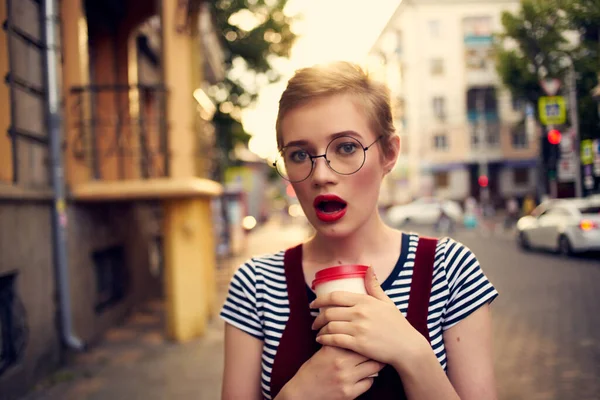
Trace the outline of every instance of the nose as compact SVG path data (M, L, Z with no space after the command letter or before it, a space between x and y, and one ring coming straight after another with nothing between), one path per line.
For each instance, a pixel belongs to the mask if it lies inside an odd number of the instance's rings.
M339 176L329 167L327 159L324 157L320 157L313 160L313 170L311 176L312 186L319 187L330 184L335 184Z

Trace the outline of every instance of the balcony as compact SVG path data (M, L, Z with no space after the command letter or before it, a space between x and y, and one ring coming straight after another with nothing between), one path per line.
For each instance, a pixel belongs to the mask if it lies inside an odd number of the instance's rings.
M166 89L161 85L90 85L71 88L70 94L75 97L71 112L74 117L71 124L67 129L75 131L69 144L73 158L90 170L91 179L111 181L118 180L145 179L165 177L169 176L169 162L167 128L165 114Z

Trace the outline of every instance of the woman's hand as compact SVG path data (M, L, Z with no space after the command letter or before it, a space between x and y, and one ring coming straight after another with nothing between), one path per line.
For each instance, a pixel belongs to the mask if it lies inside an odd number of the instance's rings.
M313 400L324 399L335 399L343 400L356 398L369 389L373 385L373 380L370 376L380 371L384 365L361 355L344 349L328 346L324 346L312 356L299 370L296 374L284 387L276 399L309 399Z
M351 350L373 360L392 365L400 374L407 369L413 360L431 350L429 343L418 331L414 329L381 288L371 267L365 278L365 285L369 296L347 292L333 292L318 298L309 306L313 308L329 307L321 312L314 322L313 329L320 330L316 340L324 346L333 346Z

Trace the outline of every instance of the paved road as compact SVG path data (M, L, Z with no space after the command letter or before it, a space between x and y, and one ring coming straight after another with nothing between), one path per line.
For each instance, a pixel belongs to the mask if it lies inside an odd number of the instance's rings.
M495 362L501 400L523 399L534 400L600 399L600 254L594 254L567 259L552 254L540 252L523 252L517 248L511 235L499 233L475 231L462 232L451 235L470 247L478 257L483 269L501 294L492 306L494 322Z
M485 272L501 293L493 305L495 345L495 363L501 400L600 400L600 316L598 299L600 280L600 257L596 255L583 258L565 259L546 253L524 253L518 250L509 236L491 231L457 232L454 237L469 246L478 256ZM163 340L160 329L160 319L155 312L161 307L156 305L131 318L125 326L112 330L103 344L75 359L71 367L56 375L54 385L32 394L26 400L105 399L117 400L144 399L198 399L215 400L219 398L222 366L222 323L217 320L212 324L206 337L183 345L175 345ZM297 242L305 234L302 229L270 225L251 235L249 247L257 253L274 251ZM222 272L222 283L227 280L230 272L226 267ZM232 268L239 260L232 260Z

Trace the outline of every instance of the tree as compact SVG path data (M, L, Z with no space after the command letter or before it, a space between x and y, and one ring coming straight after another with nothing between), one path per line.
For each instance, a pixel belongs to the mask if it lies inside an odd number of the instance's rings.
M515 14L508 12L503 13L502 20L504 31L500 36L496 51L497 59L497 70L502 81L514 97L524 99L535 106L544 93L539 83L541 77L558 78L564 82L566 67L563 58L566 52L572 57L578 77L577 83L578 101L580 116L580 135L582 139L598 135L598 115L596 105L591 95L591 91L598 82L597 73L599 66L597 54L598 30L600 8L598 0L523 0L521 10ZM579 34L579 40L574 42L566 39L568 31ZM534 107L537 121L539 121L538 109Z
M571 30L578 32L580 40L579 50L577 55L576 68L579 73L578 92L584 95L580 97L580 129L583 138L600 138L600 119L597 102L591 93L598 85L600 70L600 0L570 0L565 7Z
M273 63L280 57L289 57L291 48L296 36L290 28L293 18L285 15L283 11L288 0L215 0L215 10L217 26L224 37L226 79L210 89L209 93L217 103L217 111L214 117L218 149L220 156L215 178L222 181L224 169L235 162L232 150L239 144L247 144L250 137L241 124L241 110L253 104L256 100L260 89L267 84L277 81L280 77L273 67Z

